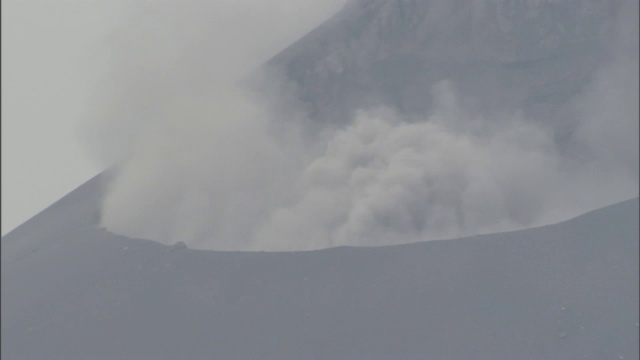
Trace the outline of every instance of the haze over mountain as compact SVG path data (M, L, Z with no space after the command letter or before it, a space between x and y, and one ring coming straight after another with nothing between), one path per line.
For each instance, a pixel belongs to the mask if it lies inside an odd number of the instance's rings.
M100 129L118 129L108 149L131 151L115 171L102 207L102 225L109 231L130 237L152 239L169 245L182 240L191 248L227 250L301 250L343 245L367 246L414 242L525 228L557 222L638 195L638 48L637 3L632 1L478 1L462 5L448 1L369 1L351 1L336 15L248 76L248 61L223 45L230 42L204 14L215 13L201 2L159 6L156 16L144 11L121 36L140 40L132 44L141 63L126 57L132 46L113 50L128 60L116 64L104 87L113 91L92 116ZM166 17L197 24L188 29L164 27ZM252 40L235 46L243 56L252 53ZM140 68L149 69L147 75L118 80ZM147 64L159 48L164 57ZM157 44L145 51L146 43Z
M87 140L105 164L118 163L2 238L2 359L456 359L568 359L638 358L638 20L638 1L615 0L555 1L486 0L482 1L352 0L326 22L266 62L250 30L235 37L213 5L196 1L147 2L114 37L114 66L96 94L96 112L88 115ZM235 22L250 7L225 2ZM204 251L200 249L237 250L253 252Z

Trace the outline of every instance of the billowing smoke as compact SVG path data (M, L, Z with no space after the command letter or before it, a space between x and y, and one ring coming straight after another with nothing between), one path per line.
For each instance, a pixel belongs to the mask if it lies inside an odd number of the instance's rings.
M304 24L318 23L342 3L286 1L220 3L216 5L193 1L156 4L132 20L118 37L117 53L129 56L115 59L115 65L91 128L95 134L112 133L97 145L101 158L108 162L123 159L113 171L102 209L102 225L114 233L171 244L183 240L190 248L226 250L303 250L345 245L366 246L394 244L516 229L555 222L638 194L638 84L637 27L624 27L619 43L612 45L612 57L571 105L578 121L572 136L561 148L555 141L554 130L513 112L490 116L474 113L459 105L456 84L444 80L433 87L434 107L421 118L409 117L386 107L363 109L344 126L328 127L310 136L304 103L298 102L297 89L278 74L262 72L259 89L269 89L268 94L239 84L266 59L305 32ZM299 20L287 24L290 16Z

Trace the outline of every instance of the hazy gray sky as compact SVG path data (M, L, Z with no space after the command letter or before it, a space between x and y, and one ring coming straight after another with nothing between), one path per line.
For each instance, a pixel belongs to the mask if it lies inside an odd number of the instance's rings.
M2 2L2 229L3 235L75 188L100 170L82 149L78 139L76 127L86 109L88 91L99 73L104 62L97 50L110 28L117 24L122 4L118 2L98 1L67 1L7 0Z
M102 170L104 163L96 162L95 154L87 149L87 137L81 142L78 125L83 122L96 104L97 91L102 84L99 80L113 64L113 45L107 36L125 22L126 17L132 15L132 7L151 2L132 0L113 1L107 0L7 0L2 2L2 236ZM226 9L232 9L236 18L227 19L232 29L237 29L239 25L230 23L243 19L248 30L229 38L242 43L243 37L261 34L264 45L250 60L269 54L308 31L342 4L344 0L314 2L307 0L255 0L238 2L227 0L210 1L208 6L221 20ZM265 24L255 19L274 21L269 28L257 28ZM178 6L181 2L164 1Z

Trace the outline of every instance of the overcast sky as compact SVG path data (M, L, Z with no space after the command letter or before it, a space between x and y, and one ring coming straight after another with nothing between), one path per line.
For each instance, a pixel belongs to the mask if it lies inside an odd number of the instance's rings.
M108 72L112 55L108 35L125 23L126 17L131 15L131 5L149 2L132 0L4 0L2 6L2 236L100 172L104 167L87 148L86 139L80 140L81 124L91 112L90 106L101 76ZM233 7L237 10L247 9L245 18L261 26L255 19L275 20L262 36L269 39L267 48L258 50L265 56L301 36L341 6L345 0L330 0L319 2L304 0L254 0L238 2L226 0L212 1L214 11ZM251 28L244 35L251 34Z
M109 30L118 23L122 6L119 2L96 1L7 0L2 2L2 236L100 171L98 165L93 162L82 149L76 133L77 123L86 111L85 104L92 83L101 72L104 61L97 57L99 45Z

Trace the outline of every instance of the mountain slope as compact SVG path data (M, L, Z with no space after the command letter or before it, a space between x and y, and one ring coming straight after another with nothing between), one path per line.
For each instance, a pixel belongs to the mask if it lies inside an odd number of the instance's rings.
M337 248L320 251L284 253L233 253L198 251L164 246L148 241L126 239L95 230L90 214L73 226L43 238L36 230L49 231L48 217L74 210L74 202L58 204L29 224L34 233L18 232L2 239L2 357L8 359L180 359L222 358L227 359L548 359L638 358L638 198L552 226L472 238L376 248ZM78 194L97 183L96 178Z
M309 252L273 253L244 253L197 251L117 236L98 228L102 187L109 175L103 172L0 240L2 265L2 359L14 359L450 359L587 359L638 358L638 198L611 206L562 223L541 228L461 239L376 248L338 248ZM520 107L529 117L568 127L567 100L588 83L603 60L612 29L609 19L623 1L478 1L487 7L461 6L450 1L386 0L351 1L342 12L273 59L269 65L281 68L298 86L316 121L341 122L352 110L372 104L388 104L408 113L422 113L430 104L430 87L444 78L455 81L464 105L481 112L506 111Z
M424 1L420 0L360 0L349 2L341 12L271 60L269 64L284 71L301 89L303 99L310 104L316 119L328 122L341 123L356 109L382 103L395 107L406 113L423 114L433 103L431 87L444 79L455 81L461 98L467 101L465 105L487 113L520 109L529 117L562 127L567 120L566 102L590 81L594 71L605 61L615 29L613 19L624 2L618 0L558 1L480 1L460 3L437 0Z

